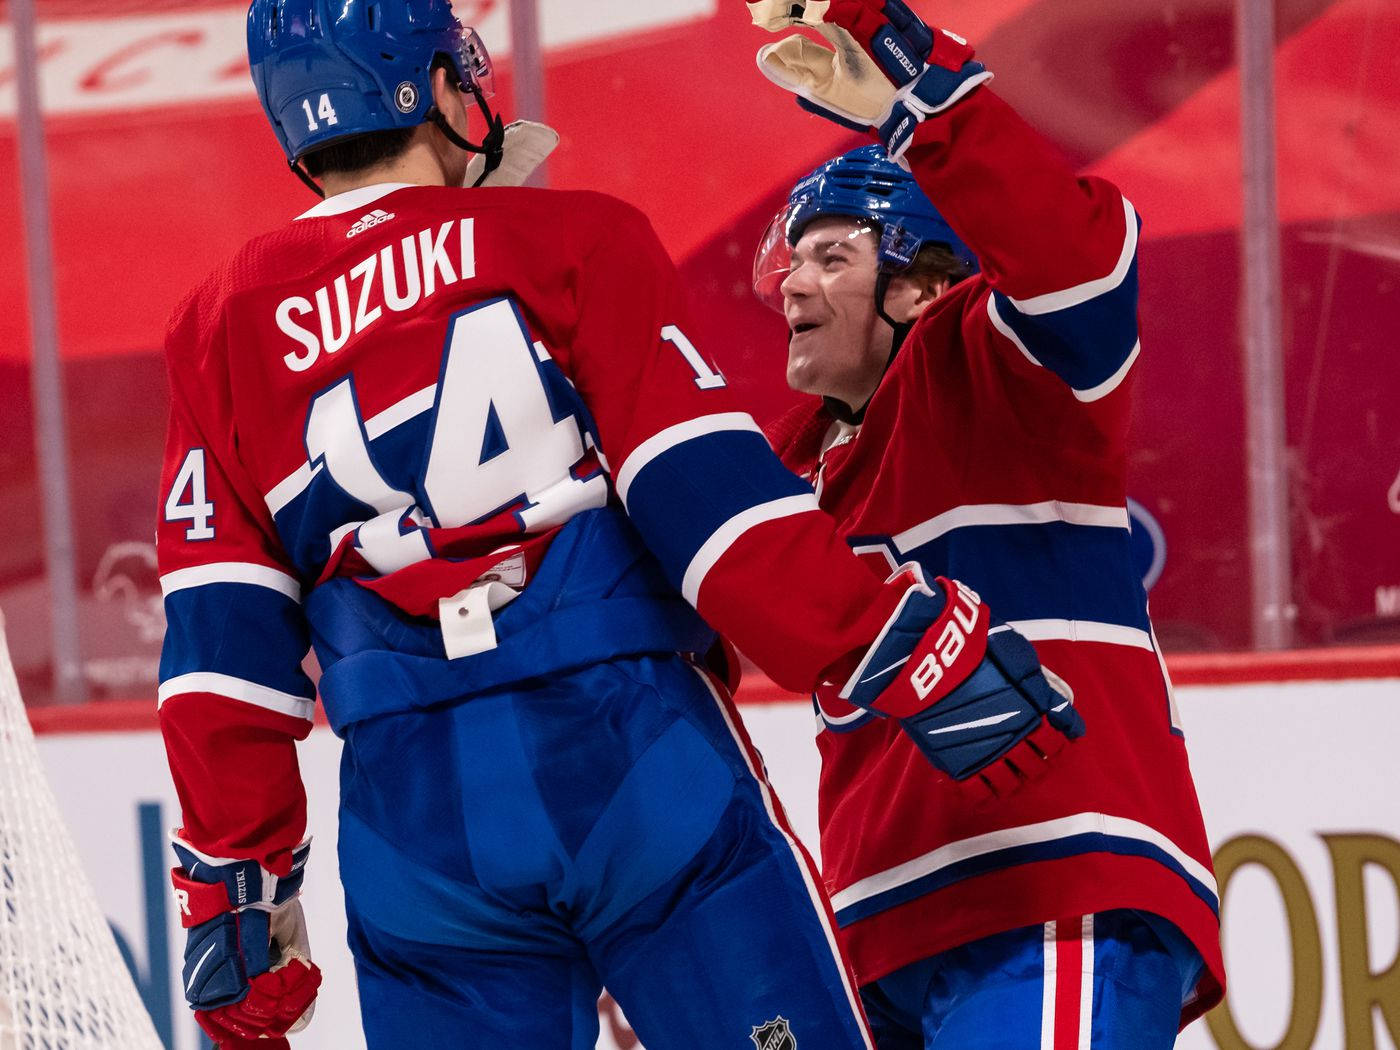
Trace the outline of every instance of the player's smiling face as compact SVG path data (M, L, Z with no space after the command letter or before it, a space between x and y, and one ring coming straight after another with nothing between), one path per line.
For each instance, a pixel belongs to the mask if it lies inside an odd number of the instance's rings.
M808 224L793 249L790 272L781 284L784 312L790 331L786 380L793 389L837 399L856 408L865 403L878 384L890 353L892 330L875 312L878 234L869 224L853 218L834 216L817 218Z

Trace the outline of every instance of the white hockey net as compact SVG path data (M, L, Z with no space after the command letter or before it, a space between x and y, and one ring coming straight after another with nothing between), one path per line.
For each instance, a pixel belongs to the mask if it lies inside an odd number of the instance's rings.
M0 1050L160 1050L161 1045L101 911L44 774L4 639L4 624L0 618Z

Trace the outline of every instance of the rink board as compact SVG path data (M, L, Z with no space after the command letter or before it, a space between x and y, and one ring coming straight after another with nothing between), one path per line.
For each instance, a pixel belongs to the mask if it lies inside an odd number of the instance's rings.
M1197 1023L1178 1043L1191 1050L1277 1046L1289 1027L1314 1032L1311 1047L1341 1048L1346 1024L1355 1027L1371 1023L1376 1047L1392 1050L1384 1010L1400 1029L1400 1005L1377 978L1395 966L1400 947L1400 790L1396 784L1395 741L1400 738L1400 658L1386 677L1200 684L1177 689L1213 850L1235 870L1224 889L1225 947L1230 974L1230 1025ZM195 1050L200 1044L177 988L182 938L166 889L164 832L177 821L176 804L151 714L100 708L71 717L39 718L41 753L103 907L127 950L144 996L171 1050ZM321 726L300 749L315 844L305 895L315 957L327 974L316 1022L294 1043L299 1050L353 1050L363 1047L335 865L335 788L339 742ZM810 706L750 686L745 718L798 833L815 848L815 789L818 764ZM600 1049L633 1050L640 1045L605 1000Z

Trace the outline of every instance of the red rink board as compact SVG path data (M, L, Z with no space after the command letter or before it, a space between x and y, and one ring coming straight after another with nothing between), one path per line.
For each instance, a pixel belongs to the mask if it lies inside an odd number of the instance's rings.
M1323 650L1305 650L1275 653L1178 654L1166 660L1175 686L1227 685L1315 680L1400 679L1400 645ZM71 707L31 707L28 712L35 733L94 733L151 731L156 729L156 705L148 699L107 701ZM749 674L735 697L740 706L786 703L809 703L808 698L786 692L761 675ZM318 705L318 724L326 724Z

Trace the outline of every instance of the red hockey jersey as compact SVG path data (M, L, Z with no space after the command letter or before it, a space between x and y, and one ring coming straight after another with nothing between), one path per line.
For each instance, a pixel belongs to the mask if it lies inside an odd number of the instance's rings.
M813 400L777 422L769 433L788 466L815 482L821 506L836 517L847 540L880 574L907 560L974 587L995 613L1032 640L1045 666L1070 684L1088 732L1056 757L1046 776L1007 799L972 809L892 722L849 707L822 706L820 816L824 875L852 962L862 984L937 952L1005 930L1108 909L1137 909L1166 918L1188 936L1206 962L1206 972L1183 1010L1183 1024L1220 999L1223 977L1211 859L1168 681L1129 548L1124 457L1133 364L1138 356L1136 214L1115 188L1098 178L1076 179L1045 141L985 87L920 126L905 159L922 187L982 262L982 273L955 286L920 317L874 396L858 431L821 452L833 419Z
M514 189L474 190L390 185L363 188L328 199L285 228L255 239L193 293L173 318L167 341L172 408L161 498L158 547L168 625L161 664L160 718L191 844L216 857L250 857L283 874L304 831L305 802L293 744L311 728L315 691L302 666L326 594L374 594L363 608L390 609L379 637L393 638L396 617L431 623L442 600L491 578L490 601L524 590L565 531L605 537L551 576L560 593L536 602L542 622L584 590L601 611L630 610L618 644L640 651L688 651L693 629L662 630L682 613L712 638L687 601L783 682L810 689L825 666L873 639L896 602L843 544L806 483L782 468L753 420L735 405L722 377L687 339L678 277L646 220L636 210L602 194ZM577 616L545 646L510 645L433 661L453 698L472 692L471 668L490 662L495 682L607 657L598 631L579 630ZM358 711L333 723L420 704L405 678L398 685L341 697Z

